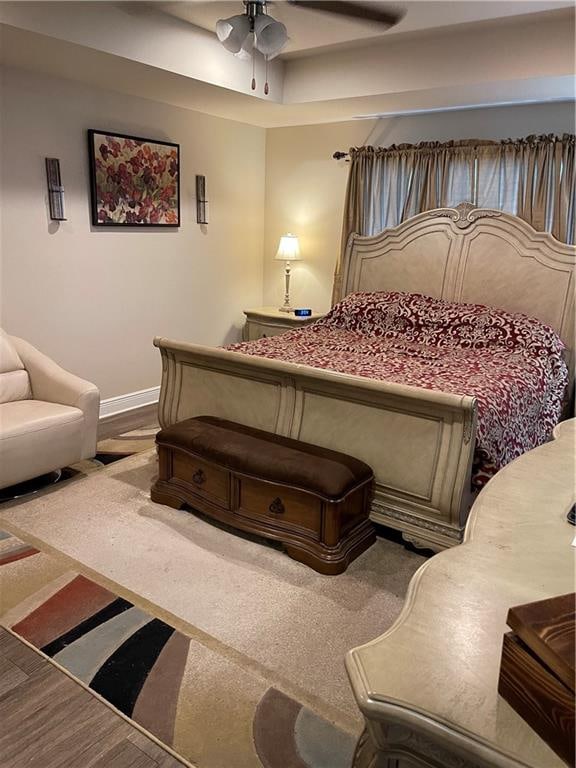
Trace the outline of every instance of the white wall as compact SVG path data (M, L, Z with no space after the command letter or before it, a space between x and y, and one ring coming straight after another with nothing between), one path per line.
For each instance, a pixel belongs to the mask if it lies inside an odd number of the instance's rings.
M273 260L280 235L289 231L300 237L303 261L295 264L292 279L292 302L294 306L310 307L318 311L326 311L330 306L333 272L339 249L348 164L332 159L332 152L366 144L385 146L398 143L469 138L501 138L526 136L532 134L574 132L574 102L557 103L468 110L395 117L378 120L363 120L321 125L268 129L267 134L266 161L266 204L264 252L264 299L266 304L279 305L283 296L282 263Z
M160 356L151 343L155 334L213 345L237 340L243 320L242 309L262 302L262 273L265 137L263 129L75 83L9 69L3 72L1 116L2 142L1 324L9 333L23 336L70 370L97 383L104 398L156 386L160 377ZM94 229L90 224L88 163L86 129L95 128L176 142L181 145L181 227L177 230ZM44 157L59 157L65 190L67 222L52 224L48 216ZM195 220L195 174L206 175L211 220L204 232Z

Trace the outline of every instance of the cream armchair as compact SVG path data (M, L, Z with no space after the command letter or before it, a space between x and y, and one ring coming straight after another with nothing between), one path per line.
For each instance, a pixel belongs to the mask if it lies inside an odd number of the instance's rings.
M68 372L24 340L10 336L0 329L0 489L25 481L95 455L99 409L99 391L96 386Z

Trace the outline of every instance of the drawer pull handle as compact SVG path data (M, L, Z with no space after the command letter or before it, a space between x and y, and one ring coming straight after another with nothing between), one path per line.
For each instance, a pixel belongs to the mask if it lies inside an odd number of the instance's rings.
M192 478L193 482L198 485L202 485L205 482L206 478L204 473L202 469L198 469L193 475Z
M273 500L269 506L269 511L274 514L281 514L285 512L285 508L283 503L281 499L278 497Z

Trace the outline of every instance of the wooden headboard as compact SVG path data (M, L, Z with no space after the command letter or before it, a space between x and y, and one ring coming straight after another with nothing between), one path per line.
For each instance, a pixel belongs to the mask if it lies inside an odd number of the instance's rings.
M351 235L347 247L339 299L352 292L363 291L401 291L419 293L452 301L483 304L536 317L556 330L566 345L571 375L573 370L575 339L575 290L576 248L559 242L548 233L536 232L529 224L515 216L496 210L477 208L469 203L462 203L455 208L434 209L414 216L396 227L388 229L375 236Z

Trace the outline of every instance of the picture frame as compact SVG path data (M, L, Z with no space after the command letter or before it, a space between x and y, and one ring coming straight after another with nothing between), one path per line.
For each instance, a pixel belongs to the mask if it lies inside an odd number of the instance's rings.
M176 228L180 226L180 145L174 143L102 130L90 129L88 133L88 142L90 169L91 218L94 227L134 227Z

